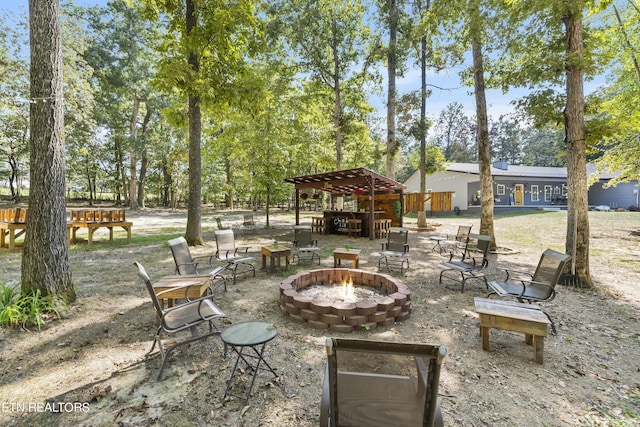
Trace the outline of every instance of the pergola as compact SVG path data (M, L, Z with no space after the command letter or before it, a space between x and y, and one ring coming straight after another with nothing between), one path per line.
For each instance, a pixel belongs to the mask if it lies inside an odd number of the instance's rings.
M384 194L395 193L399 194L400 204L403 200L403 193L406 188L405 185L365 168L352 169L286 178L284 181L295 185L296 196L295 217L297 226L300 222L300 218L299 214L300 202L299 194L301 189L314 189L330 193L332 198L353 194L369 195L369 213L373 219L375 194ZM369 234L371 240L374 236L373 221L369 222ZM402 225L402 215L400 215L400 225Z

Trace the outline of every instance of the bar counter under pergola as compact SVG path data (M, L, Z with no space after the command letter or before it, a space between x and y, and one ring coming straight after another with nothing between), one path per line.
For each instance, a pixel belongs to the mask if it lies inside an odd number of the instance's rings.
M332 201L336 198L351 195L359 197L368 197L368 209L363 213L368 213L370 219L374 218L376 202L376 196L398 194L398 202L402 203L405 185L365 168L352 169L286 178L284 181L295 185L295 215L296 225L300 225L300 190L311 189L326 192L331 195ZM373 220L368 220L367 225L367 233L370 239L374 239L374 225ZM402 226L402 214L398 216L399 226ZM325 211L325 216L332 211Z

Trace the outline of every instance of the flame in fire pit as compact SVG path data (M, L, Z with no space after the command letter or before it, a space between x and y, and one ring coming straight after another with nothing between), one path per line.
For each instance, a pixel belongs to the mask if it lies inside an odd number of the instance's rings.
M354 300L354 297L355 289L353 285L353 281L350 275L348 275L342 282L340 286L341 286L341 294L343 301L350 301Z

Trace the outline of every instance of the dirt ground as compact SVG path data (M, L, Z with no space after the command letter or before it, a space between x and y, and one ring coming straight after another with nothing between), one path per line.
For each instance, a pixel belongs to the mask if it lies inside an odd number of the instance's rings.
M221 340L215 337L178 349L169 361L163 382L155 380L161 362L157 350L149 356L156 319L148 296L131 263L142 262L153 280L173 273L174 265L166 240L183 234L186 222L186 212L151 210L127 213L134 224L132 243L128 244L120 232L111 243L105 230L96 232L95 239L103 241L88 248L86 242L71 247L70 256L78 297L63 320L50 321L42 331L6 330L0 331L0 425L110 426L315 426L319 424L320 400L325 361L324 338L336 334L291 322L278 305L278 284L289 275L312 267L307 263L292 266L290 271L260 272L260 247L276 239L285 245L292 239L293 214L277 212L270 217L270 229L261 228L255 235L238 234L238 244L250 246L258 267L257 277L242 277L225 292L216 291L216 303L229 315L226 324L252 319L273 323L279 334L266 348L266 358L279 374L278 378L260 371L248 407L236 398L224 398L224 389L236 358L224 356ZM409 235L411 267L402 280L412 292L413 311L407 321L347 335L355 338L444 344L448 352L443 364L439 393L446 426L640 426L640 238L629 233L640 228L640 213L591 212L591 272L598 288L590 291L560 285L556 299L543 306L557 324L558 334L545 339L544 365L533 363L531 350L520 333L490 330L491 351L483 351L472 298L488 295L484 285L469 283L462 294L456 287L437 284L443 256L433 250L429 233L414 231ZM530 215L497 217L495 227L498 244L514 252L492 255L488 277L499 277L496 266L533 270L543 249L549 247L563 251L567 212L542 212ZM362 250L360 269L376 270L381 241L329 235L319 237L323 267L332 266L331 250L348 242ZM0 252L0 279L5 283L19 282L21 253ZM193 254L214 253L214 213L204 213L202 234L209 245L192 249ZM479 219L461 216L438 219L440 232L455 233L458 224L473 224L474 231L479 231ZM229 225L240 225L243 212L218 212ZM264 212L256 218L264 226ZM305 212L304 223L312 213Z

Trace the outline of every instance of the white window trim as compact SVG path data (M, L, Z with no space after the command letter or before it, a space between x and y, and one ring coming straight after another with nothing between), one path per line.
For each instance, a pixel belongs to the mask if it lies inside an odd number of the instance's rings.
M548 185L547 184L544 188L544 198L545 202L551 202L552 200L553 190L552 186Z
M531 201L534 202L540 201L539 200L539 186L537 185L531 185Z

